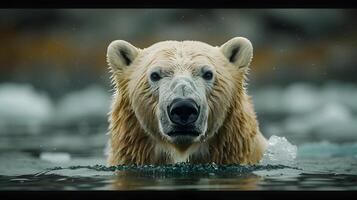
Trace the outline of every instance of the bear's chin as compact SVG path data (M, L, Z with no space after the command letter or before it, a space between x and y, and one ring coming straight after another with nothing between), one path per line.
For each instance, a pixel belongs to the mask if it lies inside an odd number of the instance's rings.
M180 135L181 136L177 136L171 137L171 142L174 147L181 152L183 152L187 150L194 142L195 137L190 136Z

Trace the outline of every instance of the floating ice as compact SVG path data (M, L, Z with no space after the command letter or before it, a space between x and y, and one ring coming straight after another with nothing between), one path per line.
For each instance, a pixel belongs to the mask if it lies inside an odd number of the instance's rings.
M357 126L352 114L351 111L342 104L335 102L337 103L329 103L318 109L313 112L308 113L289 117L282 125L283 131L288 134L303 136L307 136L310 134L314 134L320 136L319 138L330 139L335 141L339 141L346 137L351 138L355 138L355 134L357 129Z
M38 92L30 84L20 84L9 83L5 84L0 84L0 134L3 133L21 133L34 133L32 134L40 133L48 125L53 126L71 125L75 124L79 126L81 132L88 132L88 124L94 122L99 124L105 122L110 108L110 94L103 88L97 85L93 85L85 89L67 94L57 102L54 104L47 94Z
M22 84L12 84L9 83L5 84L0 84L0 120L3 124L26 125L38 125L46 122L52 113L53 109L52 103L48 96L37 91L30 85Z
M314 130L319 130L317 129L322 128L326 125L331 124L335 124L345 122L350 120L352 116L350 112L346 107L341 104L337 103L331 103L326 105L314 112L308 113L303 115L293 116L287 119L284 123L284 127L286 132L290 133L299 134L306 134L310 133Z
M327 104L335 103L340 104L354 111L357 111L357 106L356 102L357 96L357 85L334 82L330 82L320 87L304 83L295 83L290 85L284 89L276 86L269 86L252 92L255 106L258 112L282 113L295 114L299 114L308 113L317 109L318 109Z
M328 102L337 102L342 104L346 106L350 109L356 112L357 110L357 105L356 101L357 97L357 85L343 83L345 84L330 82L332 83L327 83L322 89L321 91L320 98L323 99Z
M261 112L276 113L282 112L282 106L281 108L282 102L281 97L283 92L281 88L271 86L260 90L253 92L253 97L254 105L257 111Z
M102 88L98 86L94 85L83 90L70 93L65 96L60 100L56 110L56 116L53 117L56 122L68 123L74 120L79 120L84 119L87 117L103 117L105 118L109 110L110 100L110 95Z
M357 126L357 105L356 101L357 97L357 85L334 82L329 82L322 86L317 86L305 83L294 83L285 88L281 88L274 86L267 87L259 90L253 91L253 98L258 116L262 117L262 128L268 136L275 135L287 135L296 142L303 142L307 140L313 140L318 141L322 138L334 142L347 142L352 140L356 140Z
M266 150L260 163L260 164L265 165L285 165L290 166L295 164L295 160L297 156L297 147L288 142L288 140L284 137L279 137L274 135L269 138L268 142L268 146Z
M317 97L318 93L315 87L312 86L307 84L302 83L298 83L290 86L285 90L282 96L282 105L281 105L284 109L290 113L296 114L301 113L305 113L317 108L320 104L321 99Z
M40 159L43 160L55 163L60 163L69 162L71 158L70 156L71 155L67 153L55 152L44 152L40 154Z

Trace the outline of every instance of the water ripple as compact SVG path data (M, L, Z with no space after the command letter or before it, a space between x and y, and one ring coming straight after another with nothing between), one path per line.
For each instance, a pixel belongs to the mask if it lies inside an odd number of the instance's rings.
M60 167L50 168L45 171L36 174L36 176L46 174L46 173L58 170L68 170L87 169L96 171L101 172L122 172L120 171L136 172L148 175L154 175L161 174L166 175L170 174L175 175L182 175L199 174L203 175L212 174L245 174L261 170L272 170L288 168L293 169L297 169L299 168L283 165L226 165L218 165L214 163L210 164L198 164L180 163L175 164L163 165L121 165L108 167L103 165L81 166Z

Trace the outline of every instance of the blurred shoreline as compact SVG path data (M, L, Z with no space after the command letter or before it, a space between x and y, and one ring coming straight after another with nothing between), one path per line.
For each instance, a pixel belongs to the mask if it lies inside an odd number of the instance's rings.
M110 90L110 84L108 68L105 60L106 48L111 41L118 39L126 40L141 48L147 47L154 43L165 40L199 40L215 46L221 45L232 37L241 36L249 38L254 45L254 56L251 67L250 80L250 87L259 87L269 85L287 85L297 82L305 82L322 85L328 80L357 83L357 59L355 55L357 44L357 12L349 9L1 9L0 14L0 41L3 46L0 50L0 83L12 82L33 84L38 89L47 91L51 97L57 98L71 91L82 89L91 84L97 84Z

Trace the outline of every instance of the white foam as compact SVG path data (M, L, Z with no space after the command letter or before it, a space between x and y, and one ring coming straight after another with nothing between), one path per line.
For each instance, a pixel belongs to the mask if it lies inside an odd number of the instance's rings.
M262 160L261 159L260 164L265 165L279 165L277 164L290 166L295 164L295 160L297 156L297 148L296 146L291 144L285 137L279 137L274 135L269 138L268 142L268 146L265 152L264 153Z

